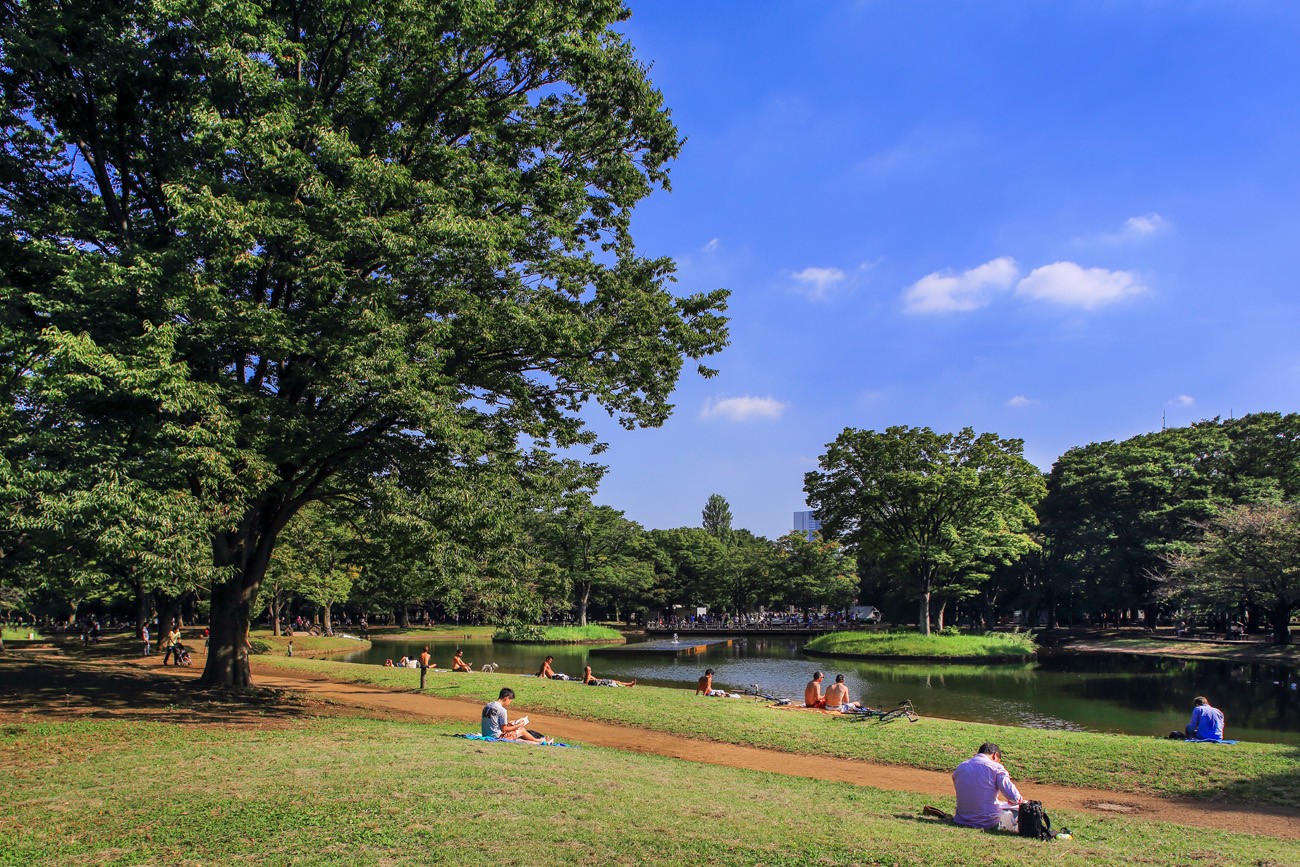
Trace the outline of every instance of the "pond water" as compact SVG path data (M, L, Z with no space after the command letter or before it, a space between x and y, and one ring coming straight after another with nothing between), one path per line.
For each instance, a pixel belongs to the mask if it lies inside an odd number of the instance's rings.
M905 662L860 662L804 656L799 638L748 637L692 655L673 656L594 651L590 647L494 644L487 639L429 643L435 663L447 668L457 646L477 670L484 662L496 662L503 673L535 673L546 655L554 655L554 670L577 677L589 660L596 675L662 686L691 688L707 666L715 670L715 685L739 692L756 683L768 694L800 699L813 670L827 672L826 684L843 673L852 698L878 708L911 699L920 714L968 721L1085 731L1161 735L1186 724L1193 696L1205 695L1226 714L1228 738L1300 745L1300 692L1289 685L1300 680L1297 670L1270 664L1171 659L1120 654L1089 655L1062 653L1043 655L1035 663L1000 665L965 665ZM370 650L335 658L344 661L373 664L419 653L423 642L376 640Z

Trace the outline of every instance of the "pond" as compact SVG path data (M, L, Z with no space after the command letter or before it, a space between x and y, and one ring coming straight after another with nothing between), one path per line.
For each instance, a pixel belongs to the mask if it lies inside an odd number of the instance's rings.
M765 693L799 699L813 670L826 671L828 684L843 673L852 698L876 706L893 706L907 698L921 714L968 721L1070 730L1160 735L1185 725L1194 695L1205 695L1226 714L1228 738L1300 745L1300 693L1290 685L1300 680L1297 670L1271 664L1172 659L1121 654L1049 654L1034 663L1002 665L966 665L906 662L857 662L804 656L799 638L751 637L684 657L598 651L589 655L596 675L668 687L692 688L707 666L715 670L715 685L739 692L757 683ZM554 669L577 677L588 662L590 646L497 644L483 639L429 643L436 664L447 668L458 645L477 670L484 662L496 662L502 672L535 673L546 655L555 656ZM377 664L419 653L423 642L376 640L370 650L334 658L350 662Z

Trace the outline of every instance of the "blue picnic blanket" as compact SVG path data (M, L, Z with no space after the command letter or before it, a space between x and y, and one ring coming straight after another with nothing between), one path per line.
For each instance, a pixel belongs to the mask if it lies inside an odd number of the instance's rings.
M1211 739L1187 738L1183 740L1188 743L1210 743L1230 745L1238 743L1238 740Z
M476 741L487 742L502 743L525 744L531 746L548 746L578 748L574 745L571 745L566 743L556 742L548 744L531 742L512 739L497 738L485 736L480 733L470 733L466 734L457 734L455 737Z

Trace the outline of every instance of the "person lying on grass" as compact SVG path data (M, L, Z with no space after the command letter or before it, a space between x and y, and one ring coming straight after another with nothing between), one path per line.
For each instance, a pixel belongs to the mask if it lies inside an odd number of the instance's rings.
M824 704L826 710L844 712L858 710L864 706L859 702L851 701L848 688L844 681L844 675L839 674L831 687L826 690Z
M583 683L587 685L625 687L634 687L636 684L636 680L625 682L606 678L602 679L598 679L594 677L591 666L584 667Z
M546 743L547 739L526 729L529 720L527 716L512 721L508 721L507 712L515 697L513 690L507 687L500 690L498 700L485 704L482 713L481 732L483 736L504 740L517 740L532 743Z
M813 673L812 678L805 688L805 699L804 706L808 708L825 708L827 703L822 691L821 684L824 676L822 672L818 671Z

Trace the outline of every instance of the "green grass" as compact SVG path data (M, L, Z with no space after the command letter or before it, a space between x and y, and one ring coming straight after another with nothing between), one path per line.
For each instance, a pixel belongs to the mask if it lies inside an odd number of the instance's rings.
M39 640L45 638L40 632L33 627L28 627L4 626L0 628L0 636L6 641L10 641L27 640L30 633L33 640Z
M640 686L634 689L598 688L513 675L475 673L437 676L428 682L428 694L484 702L495 698L500 687L509 685L520 695L516 703L529 710L628 725L690 737L800 753L858 759L946 772L970 755L982 741L997 741L1003 748L1008 766L1016 780L1127 792L1285 806L1300 808L1300 750L1293 746L1249 743L1226 747L1193 744L1148 737L1034 729L935 719L883 724L792 710L776 710L754 701L695 698L690 690ZM274 666L321 673L340 680L369 683L396 689L415 689L419 672L314 660L267 658Z
M574 626L560 627L552 626L540 628L537 633L537 637L527 639L531 643L544 643L548 644L571 643L610 642L623 640L623 635L617 630L607 626L590 624L586 626Z
M1272 865L1295 864L1300 856L1296 843L1129 819L1057 813L1053 820L1074 830L1075 840L1046 843L961 829L919 818L922 796L678 761L599 748L567 749L471 743L447 736L464 727L348 719L300 719L275 728L120 721L20 724L0 728L0 774L17 793L0 813L0 865L120 864L465 865L717 865L1015 865Z
M927 636L912 632L865 632L847 631L827 634L814 639L807 645L807 649L814 652L874 656L919 657L941 658L952 657L962 658L1028 656L1035 652L1036 648L1031 633L987 633L979 635L954 635L932 634Z
M451 640L463 638L485 639L492 637L496 627L476 625L472 626L439 625L430 627L409 627L404 629L399 627L370 627L367 633L373 637L382 637L387 640L405 639L418 640Z
M349 639L336 636L312 636L306 633L297 633L291 638L285 635L273 636L270 630L251 630L250 636L256 650L259 641L271 648L266 653L281 655L286 654L289 642L293 642L295 654L312 655L366 650L371 646L369 641Z

